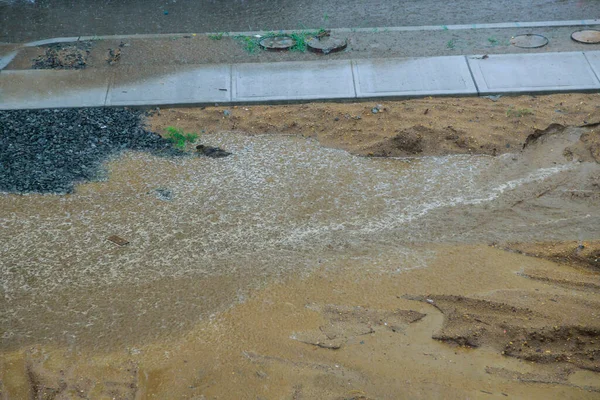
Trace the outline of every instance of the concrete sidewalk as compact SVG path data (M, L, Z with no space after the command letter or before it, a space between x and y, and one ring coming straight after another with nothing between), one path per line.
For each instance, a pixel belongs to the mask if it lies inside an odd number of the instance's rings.
M0 70L0 109L118 106L144 106L273 103L315 100L347 100L409 98L427 96L470 96L500 94L545 93L588 91L600 91L600 51L578 52L415 58L333 61L285 62L254 64L194 65L146 68L142 71L132 68L118 71L76 70Z

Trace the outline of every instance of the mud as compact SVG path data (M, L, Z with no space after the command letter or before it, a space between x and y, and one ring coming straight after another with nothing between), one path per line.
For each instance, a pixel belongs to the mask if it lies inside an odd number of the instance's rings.
M171 125L200 135L200 143L232 152L227 158L191 157L167 158L141 152L125 152L107 164L107 181L80 183L70 195L0 195L3 244L0 248L0 272L2 277L0 379L2 396L12 398L51 396L58 398L272 398L367 399L512 397L519 398L598 398L600 275L591 263L598 251L600 199L596 195L600 168L589 145L598 128L579 126L594 120L598 107L592 94L555 97L447 100L432 99L382 104L383 113L371 114L372 104L340 104L231 108L227 117L221 108L159 110L147 122L159 132ZM368 148L416 125L447 134L448 124L472 144L473 154L432 155L437 151L462 152L423 145L422 152L407 158L353 156L340 148L367 155ZM538 136L523 148L528 136L554 122L563 125ZM531 107L535 112L519 117L506 114L508 107ZM130 243L121 247L107 239L115 234ZM477 154L489 145L495 145L498 155ZM487 116L478 129L468 119ZM559 103L568 113L554 112ZM334 129L343 120L345 130ZM194 144L184 150L194 154Z
M587 311L586 307L597 308L599 304L574 301L570 299L560 299L560 304L555 295L536 294L535 299L545 305L563 308L566 301L569 307L576 309L579 319L587 315L591 318L587 324L568 325L563 321L548 316L543 307L535 310L512 305L508 303L490 301L459 296L441 296L431 295L425 298L406 296L410 299L424 301L439 309L444 315L444 324L441 330L433 335L433 339L462 346L477 348L483 346L495 348L504 355L538 363L567 363L580 368L600 372L600 323L593 312Z
M544 258L559 263L578 266L594 271L600 271L600 243L597 241L573 241L571 242L526 243L505 244L501 246L507 250L530 256Z
M597 351L597 342L587 329L595 323L599 295L566 289L530 280L516 272L570 271L570 267L485 246L429 246L413 248L419 252L432 250L435 254L426 267L391 275L366 271L364 266L350 261L335 265L327 264L306 278L294 277L256 292L243 303L202 322L182 336L175 335L153 343L108 353L99 353L76 346L69 348L37 346L4 355L2 374L4 390L16 397L44 391L88 397L115 396L119 398L257 398L316 398L337 399L361 396L367 398L427 398L437 395L453 398L477 397L483 394L540 399L557 396L594 399L600 389L590 352ZM478 341L475 349L436 340L458 334ZM424 302L406 299L409 293L438 293L450 291L455 295L423 295ZM340 347L317 337L326 334L338 336L328 341L343 340Z

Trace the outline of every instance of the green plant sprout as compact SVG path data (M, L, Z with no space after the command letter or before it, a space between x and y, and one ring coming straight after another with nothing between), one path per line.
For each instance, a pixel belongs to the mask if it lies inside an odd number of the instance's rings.
M199 136L195 133L186 133L181 129L170 126L165 130L167 130L166 139L170 141L176 148L183 149L185 148L186 143L193 143Z

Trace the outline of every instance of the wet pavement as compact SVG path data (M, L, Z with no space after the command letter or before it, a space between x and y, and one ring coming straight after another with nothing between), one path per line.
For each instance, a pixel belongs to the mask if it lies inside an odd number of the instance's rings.
M0 2L0 42L18 42L62 36L127 34L241 31L314 28L354 28L465 24L524 21L579 20L600 16L600 5L596 0L534 1L523 3L507 0L462 0L442 2L432 0L395 2L391 0L375 0L367 2L356 0L333 0L326 2L307 1L247 0L229 0L225 1L205 0L196 1L192 0L131 0L126 2L107 0L102 1L88 0L69 1L65 0L10 1L4 0Z

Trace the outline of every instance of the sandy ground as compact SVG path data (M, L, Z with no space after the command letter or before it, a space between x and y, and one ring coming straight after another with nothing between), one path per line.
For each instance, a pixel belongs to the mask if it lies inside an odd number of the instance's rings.
M531 53L569 51L591 51L600 49L600 45L587 45L578 43L570 39L571 33L580 28L574 27L555 28L489 29L465 30L414 31L398 32L378 30L371 32L346 32L333 35L349 40L346 51L325 55L299 51L277 52L262 51L257 45L248 47L245 41L217 33L207 36L202 34L183 36L177 35L160 39L94 40L88 60L88 68L111 68L117 70L121 67L134 66L141 69L147 66L162 66L196 64L296 61L355 59L442 56L473 54ZM518 34L534 33L546 36L549 40L549 44L543 47L534 49L524 49L511 45L511 38ZM19 54L6 69L31 69L32 60L44 53L45 47L22 48ZM119 61L110 65L107 61L109 49L118 49L120 53ZM124 47L119 47L123 43Z
M428 99L381 103L381 112L372 114L372 103L241 107L204 109L161 109L148 118L148 125L162 134L168 125L203 134L199 140L211 144L227 130L242 133L237 152L259 144L258 133L272 133L273 142L283 139L275 133L315 138L324 146L340 148L361 155L409 155L416 164L429 160L425 155L462 154L495 154L504 173L567 166L564 175L503 192L496 200L434 210L402 235L375 231L366 242L329 242L328 237L299 256L316 264L312 269L296 266L285 274L273 275L233 303L239 281L254 279L240 267L220 276L170 276L169 265L159 265L167 276L148 284L122 282L106 300L114 303L141 290L157 303L140 326L121 324L116 314L110 326L134 333L103 331L96 341L127 336L127 341L100 349L81 342L53 339L53 327L40 332L34 325L19 348L7 338L0 360L0 398L235 399L401 399L459 398L600 399L600 248L598 224L600 182L598 178L599 96L579 94L491 99ZM141 163L127 158L112 164L109 182L82 185L74 195L59 202L47 196L11 198L7 210L29 221L29 236L57 210L65 207L76 216L77 207L94 207L107 201L105 223L113 227L151 215L168 225L169 219L158 211L166 206L135 195L149 191L142 179L150 179L157 164L170 173L153 178L162 185L177 179L215 180L208 170L197 176L189 170L195 161L186 161L187 169L167 160ZM98 224L91 215L67 242L71 248L106 253L107 260L122 260L112 275L124 274L138 246L133 229L131 250L99 247L96 238L77 238ZM180 307L167 308L164 303L192 302L200 294L223 301L208 317L149 340L145 333L159 331L169 318L183 320L198 311ZM163 248L148 247L151 259L176 250L187 266L186 234L203 235L196 222L188 227L183 219L196 218L188 211L177 224L182 228ZM52 259L53 236L39 234L36 248L27 249L27 257ZM213 202L226 202L237 193L232 189L219 198L219 187L237 183L225 174L209 194ZM61 304L80 301L88 313L83 292L66 300L62 296L41 306L60 310ZM311 214L326 204L318 191L302 209ZM281 271L288 266L290 249L282 248L274 265ZM390 167L384 159L352 158L376 163L378 172ZM229 217L201 211L205 221ZM75 253L65 252L61 259L67 269ZM323 177L313 172L313 177L294 182L300 186ZM254 231L239 233L255 246ZM128 195L120 200L109 200L125 187ZM68 270L62 279L68 281L81 272ZM246 200L268 208L260 197ZM347 203L326 214L343 213ZM287 142L280 155L290 151L293 142ZM31 220L28 213L37 207L39 215ZM266 248L254 254L258 259L271 250ZM460 230L463 243L450 238ZM145 242L158 244L147 231ZM298 153L309 155L308 148L298 146ZM340 154L332 150L322 162ZM94 297L97 289L81 287ZM138 312L139 303L124 304ZM503 241L490 241L498 231ZM432 181L441 192L444 182ZM90 279L99 271L89 268ZM182 207L207 207L200 203ZM152 228L162 234L160 223ZM361 176L348 175L351 182ZM369 201L377 206L377 195Z
M413 156L455 154L481 154L494 155L511 152L522 148L528 136L538 130L543 130L553 123L568 126L586 126L600 122L600 94L560 94L562 95L502 97L495 101L485 98L428 98L406 101L376 102L347 104L323 103L283 106L256 106L193 108L175 108L156 111L148 122L151 129L164 133L168 125L199 134L208 134L220 131L237 131L249 134L277 133L299 135L315 138L323 145L339 148L358 155L377 156ZM597 134L590 136L592 140L597 140Z
M576 268L484 246L440 246L432 248L438 255L428 268L409 271L393 277L370 273L350 263L333 269L325 267L306 278L295 277L255 293L248 301L210 319L181 337L130 350L130 354L92 354L80 349L61 349L33 346L3 358L3 393L10 398L111 398L340 399L479 398L556 398L591 399L600 396L598 381L600 332L598 271L583 273ZM535 276L545 276L548 280L531 279ZM588 246L600 249L597 242Z

